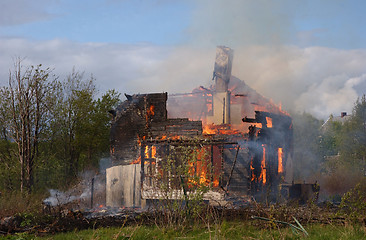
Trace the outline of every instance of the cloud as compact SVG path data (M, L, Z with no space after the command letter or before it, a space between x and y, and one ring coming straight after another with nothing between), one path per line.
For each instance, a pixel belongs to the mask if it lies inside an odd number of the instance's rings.
M339 116L341 112L346 111L350 112L355 102L359 95L357 92L357 88L363 83L366 83L366 75L364 74L361 76L353 78L349 78L345 75L331 76L325 79L318 83L314 83L309 87L307 91L301 94L295 103L299 109L306 110L312 113L317 116L321 116L324 118L332 113Z
M54 0L49 1L45 0L38 0L34 1L24 0L1 0L0 5L0 26L11 26L43 20L52 17L52 14L46 11L48 5L52 5L58 1Z
M266 46L253 46L236 50L234 61L233 74L244 80L248 84L263 95L271 98L276 102L282 102L286 108L301 111L306 111L320 118L326 118L331 113L337 115L342 111L351 111L352 107L358 96L366 93L366 85L363 79L366 72L366 50L362 49L356 50L343 50L321 47L315 47L303 48L291 46L272 47Z
M3 85L7 83L8 73L17 57L24 58L23 65L32 65L41 64L45 67L53 68L55 73L63 80L71 71L74 66L77 71L85 72L85 77L91 74L96 78L98 87L102 92L113 88L121 92L132 93L161 92L165 91L174 92L189 92L198 85L204 84L204 81L209 82L211 78L215 54L215 49L211 49L210 51L179 47L163 47L145 43L141 44L86 43L80 43L66 40L56 39L48 41L31 41L19 38L0 38L0 52L2 52L0 59L0 83Z
M212 46L221 45L227 45L234 48L256 44L265 45L278 45L288 42L290 37L290 33L293 28L293 24L291 20L291 11L287 11L288 7L291 3L287 1L278 1L258 0L254 1L248 0L234 0L230 1L214 0L203 0L197 2L197 6L192 15L192 20L190 25L187 29L187 33L191 38L191 44L197 44L205 46L209 44Z
M22 64L29 65L42 64L46 67L55 68L54 72L62 78L69 74L74 66L77 71L85 71L86 75L93 74L102 90L113 88L123 91L137 91L142 87L135 83L148 76L159 62L163 56L167 54L165 50L153 45L145 44L138 44L134 45L122 44L90 43L81 43L64 40L56 39L48 41L30 41L25 39L9 38L0 39L0 52L2 52L0 57L1 71L0 75L2 85L7 77L8 69L11 69L14 58L19 57L25 58Z
M77 71L85 71L85 76L93 74L97 81L97 87L103 92L109 89L115 89L122 93L134 93L163 92L176 93L189 92L194 88L201 85L208 86L212 84L211 80L215 57L215 47L200 48L189 46L165 47L148 44L119 44L97 43L81 43L57 39L49 41L31 41L23 39L1 38L0 43L0 78L1 84L6 84L8 76L8 71L12 66L14 57L25 57L24 64L28 65L43 64L43 66L54 68L54 72L62 79L75 67ZM366 93L366 50L345 50L317 47L303 48L292 46L269 46L257 45L234 49L233 75L243 80L250 86L266 97L271 98L277 103L281 102L285 108L308 112L320 118L325 118L331 114L338 114L342 111L351 112L353 105L359 95Z

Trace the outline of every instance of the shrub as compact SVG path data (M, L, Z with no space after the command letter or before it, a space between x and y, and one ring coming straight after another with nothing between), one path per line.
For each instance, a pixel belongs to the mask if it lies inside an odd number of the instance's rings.
M342 213L346 213L351 219L356 220L364 219L365 221L366 215L366 178L364 178L352 189L345 194L342 198L341 205L340 204L341 209L340 212Z

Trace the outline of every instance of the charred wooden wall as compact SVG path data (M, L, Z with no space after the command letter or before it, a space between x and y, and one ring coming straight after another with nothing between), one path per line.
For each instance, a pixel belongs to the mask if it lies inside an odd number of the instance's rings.
M167 118L166 103L167 97L167 93L155 93L153 94L139 94L131 96L118 107L112 122L111 129L111 155L114 165L121 164L130 164L133 160L138 158L139 154L139 142L143 140L143 138L150 137L152 133L150 127L153 122L166 122Z
M202 133L202 121L191 121L185 118L168 119L166 106L167 98L167 93L155 93L151 94L139 94L126 97L129 98L125 101L116 109L111 128L111 155L114 165L122 164L123 165L130 164L140 156L140 151L141 143L148 139L160 139L164 137L183 136L191 137L203 134Z
M293 141L292 121L291 117L284 114L276 114L268 112L259 111L255 111L255 118L242 118L243 122L254 123L259 123L263 126L259 129L254 126L249 127L249 148L248 148L251 161L250 170L251 181L250 188L252 195L261 194L265 190L270 189L273 196L277 194L279 184L284 181L286 174L286 165L288 160L292 159L293 145L292 147ZM279 171L279 148L282 148L282 172Z
M224 160L223 169L222 184L226 187L227 185L227 190L230 194L241 195L246 194L248 191L249 178L248 175L248 153L246 148L240 148L238 149L239 145L226 145L223 151L223 156Z

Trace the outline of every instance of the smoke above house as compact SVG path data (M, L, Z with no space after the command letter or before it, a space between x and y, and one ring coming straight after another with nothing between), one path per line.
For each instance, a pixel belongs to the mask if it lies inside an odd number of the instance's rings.
M328 29L301 29L294 24L299 22L302 15L289 10L296 8L300 14L310 10L311 4L288 1L272 2L263 0L255 1L236 1L204 0L196 3L191 13L189 23L183 33L185 38L179 44L161 45L146 42L129 44L125 43L90 42L79 42L58 38L47 40L30 40L25 38L12 36L0 37L0 68L5 70L0 73L0 83L5 84L8 78L8 69L12 69L12 59L16 56L25 57L24 64L28 64L50 66L61 79L66 77L74 68L96 78L98 87L103 91L113 88L120 92L136 93L157 92L181 93L190 91L199 85L206 86L211 85L212 63L216 46L221 45L229 46L235 50L235 60L231 74L242 80L260 93L289 110L309 112L319 118L325 119L331 114L337 114L343 111L351 112L352 107L358 96L362 94L365 88L366 50L353 43L358 39L344 33L336 39L329 39L329 35L325 35ZM327 4L328 22L332 17L339 16L339 1L323 1L317 4ZM342 50L337 45L324 45L324 37L330 44L340 39L350 43ZM357 33L353 27L349 26L348 33ZM159 1L155 4L165 4L167 1Z

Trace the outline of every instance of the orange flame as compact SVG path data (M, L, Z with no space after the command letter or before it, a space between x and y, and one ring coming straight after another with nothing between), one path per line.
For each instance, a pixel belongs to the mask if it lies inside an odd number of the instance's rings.
M181 137L177 135L175 136L170 136L169 138L172 140L179 140L180 138Z
M149 149L149 146L145 146L145 158L147 159L152 158L156 158L156 146L151 146Z
M141 156L139 156L139 158L130 163L133 164L140 164L141 162Z
M148 146L145 146L145 158L149 158L149 150Z
M199 178L200 176L199 183L202 184L206 184L210 181L206 178L207 174L207 166L203 163L199 164L201 165L200 168L200 174Z
M219 125L211 124L207 124L203 126L203 134L211 135L215 134L228 135L234 135L239 134L241 133L237 130L232 128L230 124L225 124Z
M289 116L290 116L289 113L288 113L282 109L282 105L280 102L279 105L277 105L274 103L272 99L271 99L267 102L265 102L261 101L256 103L252 103L256 106L254 107L255 111L265 111L279 114L283 114Z
M283 171L283 152L282 148L278 148L278 173L282 173Z
M172 135L166 136L168 135L163 135L159 137L156 138L159 140L178 140L182 137L181 136L177 135Z
M152 147L152 153L151 151L152 155L151 157L153 158L156 158L156 146L152 146L151 149Z
M147 123L148 121L150 116L154 116L155 113L154 112L155 106L153 105L149 105L151 106L147 109L146 118Z
M215 129L210 128L210 125L205 125L203 128L203 134L215 134L216 133Z
M189 183L188 187L192 187L197 185L199 184L207 186L210 182L210 180L207 176L208 168L208 164L205 160L206 156L205 155L205 149L198 149L197 152L197 161L193 162L189 161L188 163L189 167L188 171L191 177L191 178L188 179L188 183ZM216 187L220 184L219 183L218 179L213 180L213 186Z
M266 151L264 144L263 146L262 144L263 148L263 156L261 164L261 173L260 177L262 180L264 186L266 182L266 167L265 163L266 157L265 158L266 154L265 155Z
M156 158L156 146L151 146L151 157L148 155L150 155L149 152L149 146L145 146L144 155L145 158L147 159L152 158ZM138 159L137 159L130 163L132 164L140 164L141 162L141 156L139 156ZM145 164L150 163L150 161L146 161L144 162Z
M251 181L254 181L255 179L255 175L253 169L254 171L253 162L253 158L252 158L250 163L251 177Z
M219 185L219 180L217 179L216 178L213 182L213 187L218 187Z
M154 111L155 107L154 105L150 105L149 110L148 108L147 113L149 116L153 116L154 115Z
M203 148L197 150L197 159L198 161L196 162L197 166L197 171L199 174L199 183L202 184L208 184L209 180L209 179L206 178L207 174L207 162L205 162L205 149Z
M272 128L272 118L268 117L266 117L267 127L268 128Z

